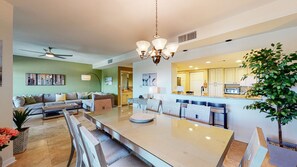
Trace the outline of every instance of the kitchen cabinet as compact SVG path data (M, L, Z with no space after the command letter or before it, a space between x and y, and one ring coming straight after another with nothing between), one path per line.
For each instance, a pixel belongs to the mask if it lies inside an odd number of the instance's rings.
M225 84L239 84L241 83L241 79L244 75L245 74L247 73L247 69L245 68L226 68L225 71Z
M132 92L127 92L129 93L122 93L122 105L127 105L128 103L128 99L131 98L132 98Z
M224 94L224 69L210 69L209 72L209 84L208 88L209 96L222 97Z

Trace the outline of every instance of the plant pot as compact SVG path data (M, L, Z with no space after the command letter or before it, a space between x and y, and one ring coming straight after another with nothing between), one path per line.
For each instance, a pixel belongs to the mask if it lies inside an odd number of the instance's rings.
M3 165L2 155L1 157L0 155L0 167L4 166Z
M287 148L283 148L278 146L278 141L273 139L267 138L267 144L270 156L270 163L278 167L296 167L297 165L297 151L292 150ZM297 146L297 144L287 143L289 142L283 142L283 145L287 147L292 148L296 150ZM276 144L271 144L271 143L275 143Z
M14 140L13 141L13 153L16 154L24 152L27 148L28 140L29 128L24 128L25 130L20 132L20 133L16 139Z

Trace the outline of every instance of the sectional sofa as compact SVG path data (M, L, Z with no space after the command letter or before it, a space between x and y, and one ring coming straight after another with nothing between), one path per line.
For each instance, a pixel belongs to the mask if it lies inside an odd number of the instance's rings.
M111 99L113 105L114 101L114 95L110 94L104 94L100 92L73 92L71 93L54 93L46 94L34 95L18 96L14 96L13 99L13 107L16 108L28 108L32 109L31 114L32 115L38 114L42 114L42 107L45 106L59 105L60 104L75 103L79 104L82 107L89 110L93 108L93 104L91 103L95 100L95 96L96 98L105 99Z

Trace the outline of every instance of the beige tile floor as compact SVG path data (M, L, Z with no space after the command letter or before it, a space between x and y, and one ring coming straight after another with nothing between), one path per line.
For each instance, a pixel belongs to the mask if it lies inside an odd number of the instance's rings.
M30 127L29 134L29 139L28 146L27 150L23 153L15 155L17 161L9 167L66 167L69 156L71 146L70 143L70 138L65 121L63 117L46 120L42 120L40 116L34 116L25 124ZM224 167L237 167L243 155L246 148L246 144L238 141L233 141L233 142L224 162ZM95 127L93 124L83 117L82 111L76 117L81 121L83 125L90 129L94 129ZM75 167L75 157L72 161L71 166Z

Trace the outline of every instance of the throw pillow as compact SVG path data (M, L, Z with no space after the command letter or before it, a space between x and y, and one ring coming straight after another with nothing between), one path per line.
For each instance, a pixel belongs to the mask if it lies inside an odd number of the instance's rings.
M66 95L66 99L69 100L76 100L77 99L77 95L74 91L74 93L67 93Z
M24 96L25 100L25 104L32 104L36 103L36 102L34 98L35 97L29 96Z
M24 106L25 102L25 98L21 96L15 96L14 95L13 100L14 105L16 108Z
M41 95L35 95L33 96L36 102L38 103L43 102L43 94L39 94Z
M66 99L66 95L64 94L56 94L56 102L63 101L67 100Z
M89 95L88 94L87 92L77 92L77 95L78 99L88 99L85 97Z

